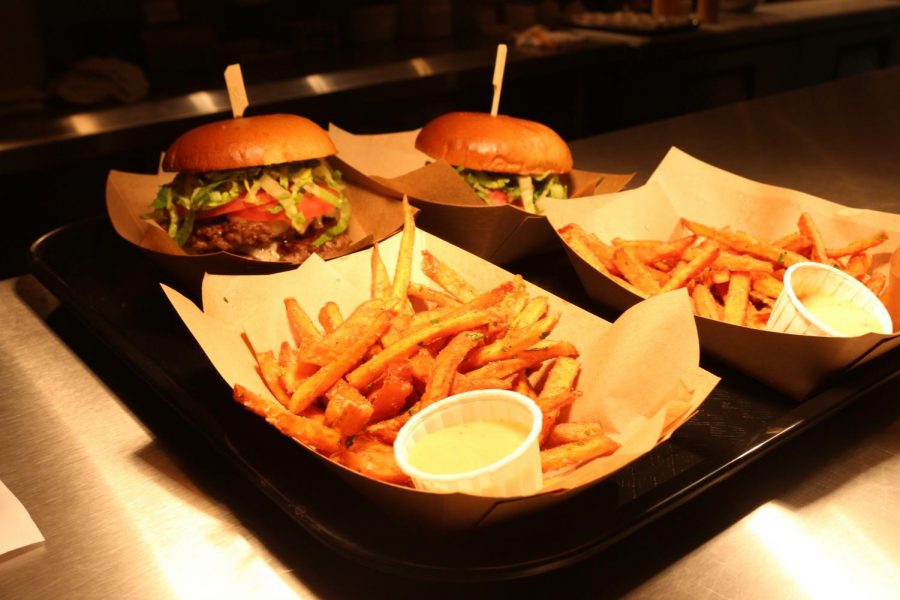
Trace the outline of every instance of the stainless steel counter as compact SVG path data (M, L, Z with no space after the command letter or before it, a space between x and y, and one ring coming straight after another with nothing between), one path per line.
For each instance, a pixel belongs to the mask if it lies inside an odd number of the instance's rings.
M146 388L31 276L0 281L0 478L30 511L47 542L0 558L0 597L6 598L403 597L428 594L435 597L544 596L655 598L900 598L900 392L898 377L611 548L572 567L523 580L472 585L426 582L379 573L322 547L208 447L200 437ZM667 147L674 144L724 168L771 183L793 186L844 203L900 211L900 180L895 173L900 151L900 68L573 143L578 163L612 170L635 169L641 182Z

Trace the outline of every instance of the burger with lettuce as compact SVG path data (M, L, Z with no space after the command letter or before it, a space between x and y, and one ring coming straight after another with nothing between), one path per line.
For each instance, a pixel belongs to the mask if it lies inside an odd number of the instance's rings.
M474 112L451 112L437 117L422 128L415 142L416 148L435 159L442 159L451 164L473 189L476 195L489 205L515 205L531 213L542 214L541 203L544 198L568 198L567 186L561 178L572 170L573 160L569 147L557 133L545 125L532 121L508 116Z
M337 250L349 245L346 234L351 208L338 172L331 169L324 159L338 152L328 134L313 121L285 113L223 120L200 126L184 133L167 150L163 159L163 170L178 173L172 182L162 186L152 205L155 219L188 254L228 252L262 260L300 263L312 253Z

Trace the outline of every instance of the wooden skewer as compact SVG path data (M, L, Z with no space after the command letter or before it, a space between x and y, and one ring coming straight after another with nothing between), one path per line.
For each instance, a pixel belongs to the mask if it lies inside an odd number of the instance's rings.
M491 111L491 115L495 116L498 114L500 98L507 54L507 44L498 44L492 83L494 92Z
M232 64L226 68L224 74L233 116L233 118L241 118L249 103L243 80L240 64Z

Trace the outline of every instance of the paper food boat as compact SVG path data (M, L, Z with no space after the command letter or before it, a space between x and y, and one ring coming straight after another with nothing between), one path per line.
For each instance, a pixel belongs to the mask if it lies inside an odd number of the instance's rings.
M559 242L544 216L532 214L513 206L487 206L446 161L435 161L415 148L415 140L419 130L370 135L354 135L331 123L328 132L339 151L337 163L348 179L356 181L382 193L398 196L405 194L420 211L416 221L420 227L468 251L494 263L502 265L527 256L559 249ZM576 197L617 192L624 188L634 174L608 174L575 170L568 177L570 196Z
M175 173L162 173L155 175L130 173L112 170L108 175L106 186L106 207L113 226L121 237L142 249L179 288L186 291L197 298L204 273L233 274L259 274L272 273L294 268L294 263L262 261L226 252L197 255L189 255L173 241L161 227L147 218L151 204L161 185L173 180ZM327 259L351 253L383 239L399 230L403 222L402 204L395 199L348 182L345 191L353 209L347 233L350 239L348 247L322 256Z
M456 529L512 517L564 500L652 449L687 420L716 385L718 378L699 367L699 347L688 296L683 290L641 302L612 324L529 284L529 294L548 296L552 310L562 314L551 338L572 341L580 352L582 397L572 407L565 420L601 421L621 448L610 456L598 458L561 477L545 482L545 491L535 496L501 499L455 494L435 494L372 480L318 455L332 470L389 513L439 528ZM295 297L308 314L316 314L327 300L335 301L346 315L369 295L371 249L326 262L314 256L294 270L269 275L249 276L208 275L203 282L203 310L173 289L163 286L168 298L228 385L239 383L258 393L272 398L256 371L256 362L240 335L245 332L256 350L277 349L281 341L291 339L283 302L285 297ZM413 281L430 284L418 266L421 249L428 249L479 289L488 290L513 275L422 230L417 230ZM393 269L399 247L399 233L378 245L389 272ZM226 391L220 401L235 402ZM282 435L273 427L271 435ZM248 411L247 418L259 418Z
M556 230L570 223L577 223L606 242L614 238L671 240L684 235L678 220L684 218L715 227L743 231L763 240L777 238L796 230L798 219L803 211L810 213L828 246L839 246L881 230L887 231L889 241L873 249L873 270L888 275L891 253L900 245L900 215L848 207L797 191L756 182L706 164L673 147L645 185L636 189L602 197L596 196L569 202L549 202L544 206L550 222ZM701 348L712 355L796 399L802 399L847 369L868 361L900 345L900 336L871 334L851 338L821 337L770 332L697 317ZM567 251L586 291L591 298L618 310L624 310L639 301L640 297L592 267L567 246Z

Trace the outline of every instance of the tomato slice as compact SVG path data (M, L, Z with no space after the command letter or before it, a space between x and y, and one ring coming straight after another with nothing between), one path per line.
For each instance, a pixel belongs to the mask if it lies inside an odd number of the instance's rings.
M509 204L509 198L508 194L500 190L493 190L488 194L488 198L495 204Z
M198 212L197 219L211 219L223 215L256 207L259 205L246 202L246 193L242 193L230 202L212 209ZM256 197L258 202L262 202L262 206L270 206L277 201L263 190L257 190Z
M308 220L319 216L325 215L332 211L333 207L330 203L308 192L306 192L300 207L300 211Z
M282 210L275 212L269 210L279 205L276 202L263 205L249 205L245 208L241 210L237 210L227 213L229 218L239 219L247 221L265 222L280 221L288 221L289 219Z
M278 205L276 199L261 189L256 192L257 201L263 204L246 202L246 193L240 195L230 202L210 210L198 212L197 219L202 220L211 219L223 215L248 221L285 221L290 220L283 211L270 212L272 208ZM312 194L307 192L304 196L299 208L305 218L310 219L327 214L333 210L333 206L329 203Z

